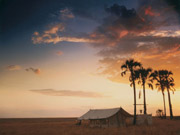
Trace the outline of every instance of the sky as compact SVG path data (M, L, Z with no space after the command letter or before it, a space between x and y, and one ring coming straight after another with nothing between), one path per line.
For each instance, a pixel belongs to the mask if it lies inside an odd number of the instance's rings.
M172 71L175 82L175 93L171 93L172 106L174 115L180 115L180 43L180 4L178 0L37 0L0 0L0 118L51 117L78 117L90 109L122 107L130 113L133 113L133 88L129 86L128 74L124 77L121 76L121 65L127 60L131 58L142 63L145 68L151 67L154 70L166 69ZM163 109L163 100L162 93L158 92L156 88L152 90L147 87L146 91L147 107L147 113L155 115L157 109ZM137 104L142 104L144 99L138 97L142 90L142 86L137 86ZM165 92L166 99L167 113L169 115L167 92ZM137 114L142 107L138 106Z

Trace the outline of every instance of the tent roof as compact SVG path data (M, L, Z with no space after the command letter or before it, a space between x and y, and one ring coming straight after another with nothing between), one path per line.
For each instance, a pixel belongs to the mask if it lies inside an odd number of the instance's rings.
M86 113L77 119L81 120L96 119L101 119L108 118L112 116L118 112L119 111L121 111L124 115L128 116L132 116L130 114L125 111L125 110L120 107L120 108L103 109L91 109Z

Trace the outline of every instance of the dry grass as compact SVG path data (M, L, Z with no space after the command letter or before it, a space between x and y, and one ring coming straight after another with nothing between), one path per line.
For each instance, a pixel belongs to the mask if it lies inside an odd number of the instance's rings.
M79 126L75 125L76 122L74 118L65 119L61 118L56 118L52 119L0 119L0 135L180 135L180 120L163 120L156 118L153 119L153 125L151 126L135 126L116 128L89 128L86 124Z

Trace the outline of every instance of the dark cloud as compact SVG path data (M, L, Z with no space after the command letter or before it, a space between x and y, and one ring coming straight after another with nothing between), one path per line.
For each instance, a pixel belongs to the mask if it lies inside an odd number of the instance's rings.
M178 67L176 62L180 60L180 35L179 26L178 15L173 8L168 5L165 1L160 1L152 0L150 1L139 1L139 5L136 9L130 8L130 9L125 6L121 5L115 4L105 9L105 11L110 14L105 17L101 25L97 27L95 31L89 36L94 40L98 40L101 42L96 42L92 44L94 48L95 47L101 49L98 53L101 59L99 61L101 66L98 70L100 74L106 75L108 79L118 82L125 82L122 78L120 74L121 69L120 68L122 64L126 59L133 58L140 61L147 66L153 66L157 68L165 67L172 70L177 70ZM173 66L168 65L170 62Z
M117 16L122 18L126 18L135 17L137 15L135 9L128 9L124 6L118 5L119 4L114 4L114 5L108 8L106 8L106 11L116 15Z
M115 45L119 44L120 40L128 35L135 36L140 33L150 31L155 29L155 26L153 22L152 24L153 18L152 16L146 18L146 19L143 17L137 14L138 13L134 10L136 9L128 9L124 6L118 5L119 4L114 4L114 5L110 7L105 9L108 13L111 13L106 17L105 17L102 24L96 28L96 30L91 34L91 38L95 39L96 40L100 40L102 41L97 44L94 45L97 46L117 46Z
M73 11L72 12L76 15L83 18L91 19L95 19L91 12L86 10L84 10L77 8L79 9L73 9Z
M178 0L165 0L169 5L177 11L180 16L180 1Z
M25 69L27 72L31 71L36 74L39 75L41 72L42 71L38 68L33 68L32 67Z
M85 97L94 98L103 97L101 94L94 92L76 91L68 90L62 90L46 89L39 89L37 90L29 90L32 92L39 93L44 95L55 96L64 96L79 97Z
M156 46L161 49L166 48L166 46L172 47L179 42L179 37L175 37L178 35L168 35L168 31L172 29L177 23L177 17L172 9L168 9L168 11L165 15L162 7L158 9L153 7L154 4L157 4L157 2L153 0L150 4L150 2L142 3L145 5L139 4L141 5L137 10L133 9L129 9L122 5L115 4L104 10L110 14L106 17L104 19L102 24L96 28L96 30L89 36L95 40L100 41L93 44L96 47L101 47L102 49L99 54L105 54L101 52L109 52L113 55L117 55L115 54L122 55L132 53L137 51L142 50L146 51L146 49ZM168 8L167 4L163 2L164 10ZM148 33L156 31L159 35L153 33L153 35L148 35ZM162 37L163 33L165 35ZM161 33L158 31L162 31Z
M162 53L169 50L170 49L176 47L180 41L180 37L167 37L149 36L132 36L134 37L126 36L128 37L124 38L121 40L119 42L116 46L102 49L98 54L101 56L106 57L110 57L125 56L127 57L132 55L136 53L141 53L141 52L150 54L154 55L155 54Z

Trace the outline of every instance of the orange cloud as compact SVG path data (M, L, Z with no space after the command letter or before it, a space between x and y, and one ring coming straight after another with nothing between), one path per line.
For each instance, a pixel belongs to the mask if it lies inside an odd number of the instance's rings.
M47 39L42 39L44 38L39 37L35 40L38 41L34 43L52 43L56 44L56 43L64 41L71 42L78 42L93 43L97 41L90 39L86 38L82 38L70 37L62 37L56 36L58 37L51 37Z
M149 6L149 7L145 9L145 15L154 16L160 16L160 14L153 11L151 6Z
M143 32L137 35L142 36L150 36L165 37L180 37L180 30L172 30L174 31L170 30L152 30L154 31L147 32Z
M164 56L162 56L162 59L169 59L171 57L180 57L180 45L178 45L173 48L167 51L166 51Z
M63 55L63 52L62 51L58 51L55 53L59 56Z
M97 41L89 39L88 38L84 38L70 37L63 37L57 36L55 37L51 37L47 39L44 39L40 40L39 44L40 43L52 43L56 44L56 43L64 41L71 42L81 42L92 43Z
M38 33L37 31L33 33L36 37L37 36L39 35L39 31Z
M99 42L98 40L94 40L90 38L80 37L73 37L59 36L58 32L63 32L65 29L64 25L61 23L59 24L54 26L49 29L44 31L43 34L40 35L38 32L34 32L33 35L32 40L34 44L47 43L52 43L56 44L56 43L64 41L71 42L81 42L92 43Z
M127 30L123 30L122 33L121 31L119 37L121 38L125 36L129 33Z
M16 70L20 70L21 68L21 66L17 65L10 65L6 67L6 69L11 71Z
M166 60L171 59L173 57L179 57L180 55L180 45L176 45L176 46L168 50L163 52L163 53L158 54L158 51L157 54L150 54L152 55L149 54L145 55L144 53L143 59L154 59L154 58Z
M96 98L103 97L103 95L99 93L93 92L78 91L66 90L62 90L46 89L40 89L36 90L31 90L29 91L45 95L54 96L64 96L79 97L83 97Z
M48 34L57 34L58 31L64 31L65 28L63 24L61 23L59 24L58 24L54 26L48 30L44 31L45 34L43 35Z
M125 60L129 58L133 58L138 61L139 61L146 67L151 67L155 70L161 69L165 69L170 70L174 73L174 77L176 85L175 88L178 89L180 88L180 83L178 83L178 81L180 78L180 69L179 71L180 66L179 62L180 54L180 45L178 44L169 49L161 51L159 49L155 48L149 48L146 52L143 50L129 54L130 55L124 55L119 57L115 55L114 57L104 57L103 59L99 60L101 68L99 68L98 72L100 73L97 73L104 76L108 79L114 82L123 83L129 83L128 76L123 78L121 75L121 70L120 68L122 64Z
M52 39L53 37L57 37L58 32L61 32L65 30L65 26L61 23L60 23L58 24L57 24L51 27L50 29L46 30L40 35L38 31L37 33L37 31L33 33L33 35L32 40L34 44L38 44L44 42L42 41L47 41L48 43L49 39Z
M31 71L38 75L42 72L41 71L38 67L37 69L35 68L29 67L31 68L24 69L28 72Z

